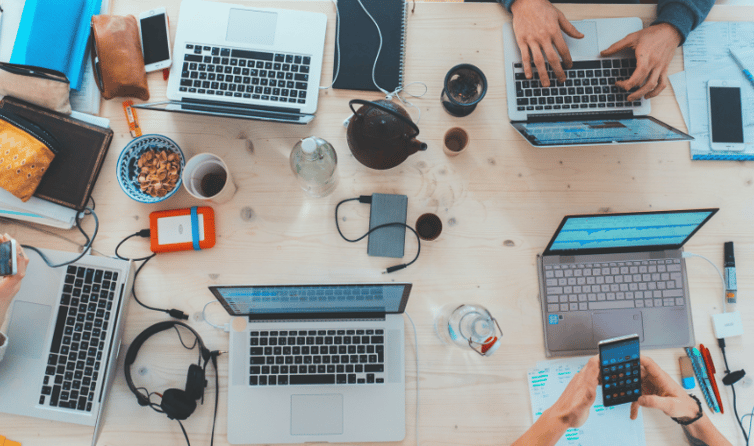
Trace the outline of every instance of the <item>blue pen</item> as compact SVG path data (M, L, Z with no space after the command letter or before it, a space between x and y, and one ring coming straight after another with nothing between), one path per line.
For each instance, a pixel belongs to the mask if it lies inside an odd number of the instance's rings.
M706 372L706 368L703 362L702 356L697 348L687 348L687 353L692 361L692 365L707 403L711 410L716 413L720 412L717 402L713 396L714 394L712 387Z
M750 71L745 67L742 61L739 57L737 53L733 49L729 49L729 51L734 60L737 64L742 70L744 75L749 81L752 85L753 87L754 85L754 77Z

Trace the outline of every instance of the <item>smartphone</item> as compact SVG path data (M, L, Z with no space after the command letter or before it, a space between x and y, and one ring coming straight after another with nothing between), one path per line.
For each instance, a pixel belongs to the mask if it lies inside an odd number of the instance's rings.
M17 274L17 269L16 240L10 240L5 242L0 243L0 276L8 276Z
M168 21L165 7L142 12L139 16L139 28L145 67L147 72L157 71L171 66L171 54Z
M606 340L599 342L599 352L602 382L603 398L603 406L608 407L636 401L641 395L640 352L640 340L638 334L634 334Z
M708 85L708 96L709 124L712 150L725 151L743 151L745 146L744 139L740 83L736 81L724 80L709 80Z

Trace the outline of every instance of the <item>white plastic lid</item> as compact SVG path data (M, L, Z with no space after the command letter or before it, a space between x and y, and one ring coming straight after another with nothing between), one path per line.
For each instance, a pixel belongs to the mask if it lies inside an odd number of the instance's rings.
M317 148L317 144L316 140L312 137L309 137L302 140L302 150L306 153L310 154L314 152Z

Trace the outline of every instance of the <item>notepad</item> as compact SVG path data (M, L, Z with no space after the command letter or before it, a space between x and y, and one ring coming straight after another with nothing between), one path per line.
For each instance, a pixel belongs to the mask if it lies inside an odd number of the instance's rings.
M361 0L365 8L378 24L382 35L382 44L374 71L374 82L372 77L373 67L378 54L379 44L379 36L377 28L357 0L339 0L338 5L339 35L335 35L340 47L340 58L337 46L334 59L333 76L335 76L339 61L340 67L333 88L342 89L379 91L375 83L390 93L403 85L403 75L406 19L406 0Z
M630 403L606 408L602 404L602 387L597 385L595 402L590 409L589 417L585 424L578 428L569 428L555 446L601 446L615 444L616 431L620 433L622 446L642 446L646 444L643 419L641 409L636 420L630 420ZM575 374L579 372L588 361L590 357L577 357L539 362L536 367L528 370L528 379L533 419L535 422L543 412L555 403Z

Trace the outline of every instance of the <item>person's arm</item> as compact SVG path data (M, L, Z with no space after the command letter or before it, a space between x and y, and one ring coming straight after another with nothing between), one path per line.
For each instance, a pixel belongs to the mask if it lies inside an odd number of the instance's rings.
M22 279L24 278L29 260L18 243L17 245L17 274L0 278L0 329L3 330L6 324L6 317L13 298L20 288ZM1 362L9 341L6 335L0 331L0 360ZM0 235L0 243L12 239L8 234Z
M550 87L550 80L544 63L549 62L558 81L565 82L566 76L561 64L567 68L572 66L571 56L561 31L573 38L581 38L585 37L565 17L563 13L552 5L548 0L497 0L514 15L512 21L515 36L521 55L526 78L531 79L533 75L531 63L535 63L543 87Z
M676 381L675 381L650 358L642 355L641 359L642 387L642 395L637 402L632 403L631 410L631 419L637 419L639 406L660 410L670 417L683 421L690 420L696 417L699 410L699 406ZM683 427L684 433L692 446L731 446L730 442L718 431L704 412L701 418L688 425Z
M527 432L522 435L512 446L550 446L556 444L568 428L581 426L585 423L589 415L589 411L593 404L596 397L596 390L599 380L599 357L593 356L578 374L574 376L556 403L542 414Z
M684 43L689 33L700 24L702 23L714 4L714 0L658 0L657 13L657 18L652 24L666 23L672 25L681 35L681 45Z

